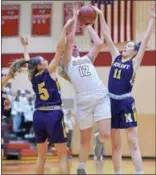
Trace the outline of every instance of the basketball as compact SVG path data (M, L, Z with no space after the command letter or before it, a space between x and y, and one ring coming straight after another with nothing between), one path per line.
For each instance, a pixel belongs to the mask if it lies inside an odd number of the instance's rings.
M92 6L87 5L82 7L81 7L79 11L78 18L78 19L81 25L82 24L86 25L93 24L95 22L96 18L96 13L94 9L93 10Z

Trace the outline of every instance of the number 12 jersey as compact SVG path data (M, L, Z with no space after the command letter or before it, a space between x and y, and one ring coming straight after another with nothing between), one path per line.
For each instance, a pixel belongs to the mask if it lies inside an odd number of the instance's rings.
M102 81L99 77L97 72L96 69L87 55L86 55L82 57L71 57L70 61L67 68L65 69L68 76L69 76L70 80L72 83L76 91L77 96L78 95L82 95L94 93L99 90L102 89L106 89Z

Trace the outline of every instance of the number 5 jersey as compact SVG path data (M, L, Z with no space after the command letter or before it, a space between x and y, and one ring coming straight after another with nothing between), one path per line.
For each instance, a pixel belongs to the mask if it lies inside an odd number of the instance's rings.
M51 76L48 70L46 68L45 70L39 73L33 75L32 79L31 80L31 84L32 82L33 89L36 95L35 108L43 107L48 106L56 105L60 105L62 104L61 97L59 90L59 87L56 79L56 82Z
M86 54L85 56L81 57L76 57L76 58L72 56L70 59L68 66L65 69L66 72L70 79L70 80L74 87L77 95L85 95L94 93L98 91L99 90L107 90L103 83L101 79L100 79L95 67L94 66L92 62Z

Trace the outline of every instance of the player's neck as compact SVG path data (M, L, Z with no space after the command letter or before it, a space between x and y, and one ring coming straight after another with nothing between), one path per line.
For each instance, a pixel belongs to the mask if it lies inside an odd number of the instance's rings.
M132 56L124 57L122 56L121 62L122 60L122 62L126 62L132 59Z

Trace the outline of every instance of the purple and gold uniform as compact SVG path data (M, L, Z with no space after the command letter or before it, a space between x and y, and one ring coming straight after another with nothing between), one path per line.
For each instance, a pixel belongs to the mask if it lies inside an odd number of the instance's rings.
M132 96L132 91L133 85L135 78L135 72L133 66L133 61L132 59L125 62L122 62L122 56L120 55L118 56L117 56L113 63L111 67L109 78L108 89L109 87L109 92L111 100L111 107L112 119L112 123L111 121L112 128L119 129L133 127L137 126L137 115L136 111L134 98Z
M63 120L63 113L61 109L61 105L62 103L60 94L57 86L57 82L53 79L52 78L48 70L46 68L45 70L39 73L33 75L31 81L33 88L34 91L36 95L35 108L37 109L34 111L33 120L33 125L36 137L37 144L38 143L42 143L46 141L48 139L50 143L50 144L55 143L63 143L67 141L64 125Z

